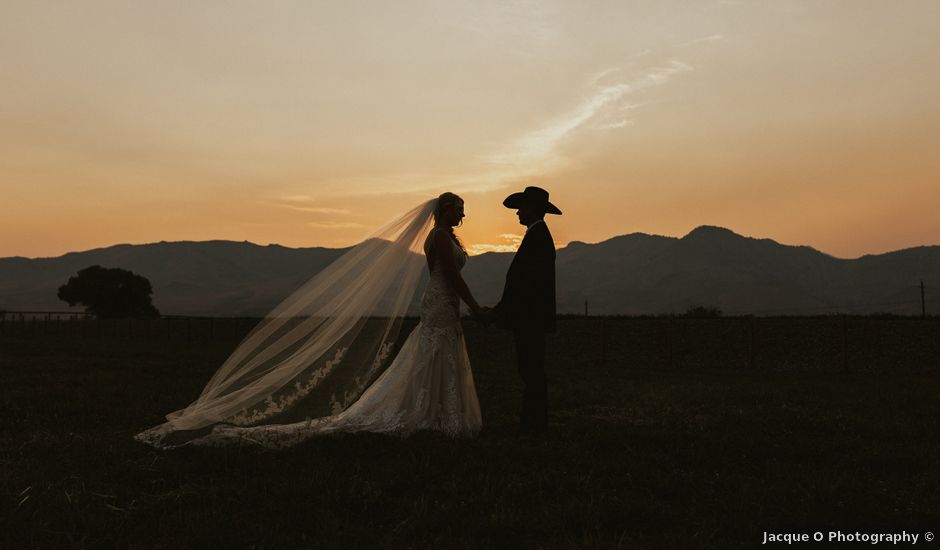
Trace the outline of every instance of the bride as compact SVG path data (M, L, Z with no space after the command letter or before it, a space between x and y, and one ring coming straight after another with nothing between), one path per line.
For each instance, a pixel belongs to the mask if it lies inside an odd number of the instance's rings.
M460 273L468 255L452 230L464 219L464 200L452 193L444 193L395 220L333 262L285 300L254 328L213 376L197 400L184 409L166 415L167 422L138 434L135 439L163 449L189 444L204 445L251 443L273 448L288 447L315 435L339 432L376 432L406 435L418 430L435 430L454 436L475 436L481 428L481 415L460 321L459 300L463 300L475 315L482 312ZM420 320L398 351L393 353L400 322L417 304ZM416 305L414 297L426 266L429 277L422 297Z

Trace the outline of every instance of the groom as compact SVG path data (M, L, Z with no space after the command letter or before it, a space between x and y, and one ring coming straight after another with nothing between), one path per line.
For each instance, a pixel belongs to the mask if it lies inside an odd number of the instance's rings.
M547 390L544 369L545 347L545 333L554 332L556 308L555 293L555 249L553 239L544 219L546 214L562 215L561 211L549 201L549 193L542 188L530 186L522 192L512 194L504 200L503 205L516 210L520 223L528 228L508 270L502 298L486 315L487 319L493 321L499 326L513 331L519 373L524 384L521 424L523 431L532 433L543 432L547 426Z

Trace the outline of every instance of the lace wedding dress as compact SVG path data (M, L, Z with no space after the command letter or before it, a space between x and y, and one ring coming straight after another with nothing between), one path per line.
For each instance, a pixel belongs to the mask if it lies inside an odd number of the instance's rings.
M275 424L245 427L222 424L215 426L210 433L192 442L201 445L217 445L233 443L253 443L272 448L288 447L313 436L339 432L374 432L404 435L421 430L440 431L452 436L474 436L482 428L481 415L459 316L459 298L446 279L439 257L431 263L429 280L421 301L419 323L407 338L393 361L356 401L343 411L335 415L286 424ZM457 244L451 241L456 264L461 270L467 260L467 255ZM424 248L426 255L433 240L433 231L425 241Z

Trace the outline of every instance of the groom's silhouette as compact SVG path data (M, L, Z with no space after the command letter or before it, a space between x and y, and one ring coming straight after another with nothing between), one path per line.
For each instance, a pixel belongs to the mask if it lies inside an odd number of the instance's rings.
M523 430L534 432L543 431L547 425L547 390L544 369L545 347L545 332L554 332L556 311L555 290L555 249L552 237L543 217L548 213L560 215L561 211L549 201L549 193L541 188L529 186L522 193L513 193L502 202L507 208L516 209L520 224L528 226L526 232L506 276L506 282L501 300L493 309L490 316L498 326L513 330L519 371L524 387L521 421Z

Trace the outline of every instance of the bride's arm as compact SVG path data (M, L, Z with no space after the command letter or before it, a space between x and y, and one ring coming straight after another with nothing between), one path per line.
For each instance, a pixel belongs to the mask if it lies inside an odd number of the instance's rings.
M436 231L434 237L434 251L437 258L439 258L444 274L449 283L459 296L470 308L473 313L477 314L481 312L481 308L472 295L459 270L456 265L453 250L453 244L451 238L446 231Z

